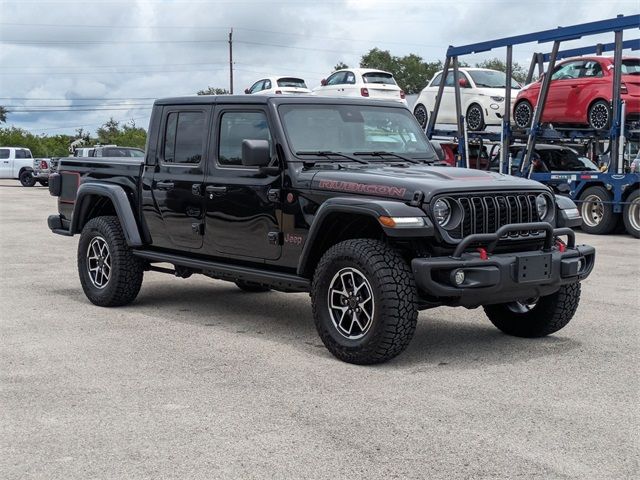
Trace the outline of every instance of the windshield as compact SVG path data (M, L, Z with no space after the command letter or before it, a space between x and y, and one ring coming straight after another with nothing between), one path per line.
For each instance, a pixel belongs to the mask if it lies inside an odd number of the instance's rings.
M640 59L622 59L622 74L633 75L640 75Z
M506 88L506 84L507 78L505 73L500 71L486 70L469 70L466 72L470 75L477 87L482 88ZM521 87L519 83L512 78L511 83L511 89L520 89Z
M294 152L305 152L328 151L350 154L357 152L388 152L405 155L413 159L436 160L435 151L420 128L412 114L407 109L374 106L354 105L300 105L280 105L279 111L290 146Z
M392 75L388 73L380 72L369 72L371 73L366 73L362 75L364 83L378 84L382 84L397 85Z
M290 87L303 88L307 88L307 87L304 80L297 78L281 78L277 80L277 85L280 87Z

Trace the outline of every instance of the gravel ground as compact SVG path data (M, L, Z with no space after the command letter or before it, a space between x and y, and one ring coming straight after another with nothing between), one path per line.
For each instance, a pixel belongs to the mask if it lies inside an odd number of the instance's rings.
M405 354L382 366L360 367L338 362L325 350L315 332L307 294L245 294L231 284L196 276L186 280L148 272L137 302L127 307L107 310L90 305L80 289L75 263L77 239L50 234L45 217L57 208L45 188L19 188L14 181L0 181L0 476L5 479L173 478L177 479L252 478L400 478L609 479L638 478L640 445L639 370L640 242L626 235L594 236L579 234L578 241L597 246L597 268L583 286L582 303L572 323L554 336L535 340L511 338L494 329L481 310L439 309L421 312L415 338Z

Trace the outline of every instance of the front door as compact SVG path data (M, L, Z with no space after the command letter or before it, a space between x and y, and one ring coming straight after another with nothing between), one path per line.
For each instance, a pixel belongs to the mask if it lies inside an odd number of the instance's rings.
M203 190L206 148L208 139L208 130L211 106L199 106L165 107L161 122L158 161L155 166L151 188L155 207L161 218L166 234L156 236L153 240L154 246L182 250L192 250L201 248L203 243L204 201Z
M275 260L281 256L281 220L280 199L281 175L261 173L258 168L242 166L242 142L246 139L268 140L272 146L272 156L276 157L267 112L262 106L218 106L210 147L212 154L204 187L206 208L205 239L205 253L215 256L241 258L249 260Z
M0 148L0 178L12 178L12 159L11 161L10 156L11 151L7 148Z
M572 90L580 87L581 80L579 78L585 62L581 60L564 63L556 68L552 75L547 100L544 109L543 120L553 122L566 122L572 117L567 111L568 99Z

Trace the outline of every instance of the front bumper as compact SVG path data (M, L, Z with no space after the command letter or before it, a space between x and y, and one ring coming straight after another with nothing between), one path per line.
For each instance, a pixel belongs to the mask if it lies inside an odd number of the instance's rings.
M595 249L587 245L576 246L574 232L567 228L555 229L545 223L507 225L493 234L483 234L471 235L463 240L452 256L446 257L416 258L412 260L411 265L417 286L423 297L427 297L429 303L472 308L477 306L523 300L552 294L565 284L580 282L589 276L595 263ZM505 233L524 230L546 230L545 247L537 251L491 254ZM457 285L455 276L458 271L464 272L464 280ZM567 244L557 241L557 237L567 235ZM478 247L475 252L465 252L466 248L473 245Z

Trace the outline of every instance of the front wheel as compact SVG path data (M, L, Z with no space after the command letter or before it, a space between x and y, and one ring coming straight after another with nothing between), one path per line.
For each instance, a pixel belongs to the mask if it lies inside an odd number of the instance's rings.
M477 104L472 104L467 111L466 118L468 129L471 131L480 131L484 129L486 125L485 124L484 114L482 108Z
M384 362L400 354L408 345L414 334L417 322L417 291L410 267L398 252L381 241L369 239L355 239L344 241L330 248L321 259L314 274L311 293L315 325L324 344L331 353L339 359L352 364L372 364Z
M23 187L32 187L36 184L36 179L34 177L32 172L28 170L25 170L19 174L19 180L20 182Z
M597 186L586 189L580 196L580 210L583 222L581 227L584 232L592 234L605 234L609 233L615 228L618 221L618 215L615 214L611 203L611 196L604 187Z
M623 219L626 230L629 234L637 238L640 238L640 191L636 190L627 197L623 213Z
M428 121L428 113L426 107L422 104L418 104L414 109L414 115L416 119L422 128L425 129L427 125Z
M576 312L579 303L581 289L580 282L563 286L555 293L544 297L495 305L489 305L484 307L485 312L490 321L502 332L509 335L528 338L542 337L557 332L568 324Z
M109 307L125 305L131 303L136 297L141 287L144 269L144 264L139 258L135 257L126 242L123 231L117 217L110 216L92 218L84 227L78 245L78 268L81 284L85 294L92 303L99 306Z

